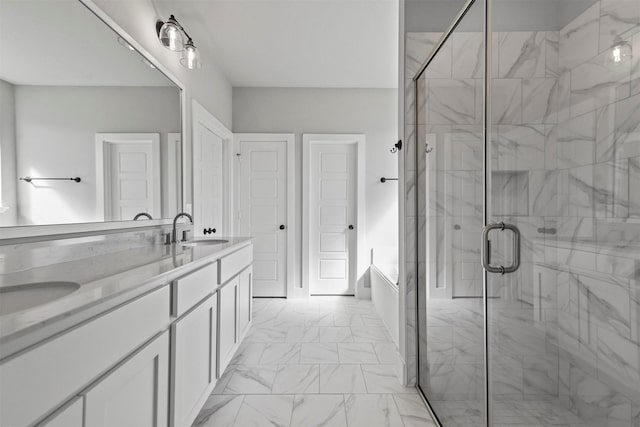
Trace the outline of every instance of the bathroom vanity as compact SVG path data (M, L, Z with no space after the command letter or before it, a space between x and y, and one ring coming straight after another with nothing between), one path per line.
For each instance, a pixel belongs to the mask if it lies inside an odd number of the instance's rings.
M251 325L252 271L253 247L249 238L230 238L227 243L191 245L156 245L146 248L29 269L3 276L1 286L11 285L10 281L39 282L52 271L65 272L69 280L79 284L79 289L52 302L0 316L0 426L38 425L71 427L110 425L161 426L190 426ZM121 266L127 264L126 272Z

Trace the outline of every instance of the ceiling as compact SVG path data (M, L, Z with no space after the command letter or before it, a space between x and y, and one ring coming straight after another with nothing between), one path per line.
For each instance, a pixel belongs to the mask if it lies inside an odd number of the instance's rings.
M173 13L203 52L203 71L207 61L213 61L220 67L234 87L303 87L326 88L396 88L398 70L398 0L152 0L159 15L165 19Z
M16 85L115 86L173 86L172 82L157 70L149 67L138 53L127 48L125 42L119 43L117 34L77 0L46 1L42 0L0 0L0 79Z

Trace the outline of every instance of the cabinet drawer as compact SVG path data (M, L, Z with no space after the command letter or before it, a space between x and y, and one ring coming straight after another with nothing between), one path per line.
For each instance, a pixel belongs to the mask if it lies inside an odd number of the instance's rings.
M249 245L219 260L218 284L226 283L229 279L238 273L247 266L252 263L253 257L253 245Z
M109 369L143 343L162 330L167 328L169 321L169 310L170 300L169 287L166 286L88 322L0 365L0 425L7 426L30 425L58 406Z
M200 301L213 292L216 285L217 269L217 263L211 263L175 281L173 287L173 314L178 317L183 314Z

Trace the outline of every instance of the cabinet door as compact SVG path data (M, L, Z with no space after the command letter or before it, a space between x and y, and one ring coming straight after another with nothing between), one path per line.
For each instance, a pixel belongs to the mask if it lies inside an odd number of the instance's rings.
M57 412L41 424L37 425L40 427L83 427L83 397L77 397L63 409Z
M219 290L219 359L218 376L222 375L233 354L237 340L237 318L238 284L239 280L237 276Z
M216 378L217 295L213 295L202 303L172 326L172 365L171 416L171 426L190 426L195 419L214 386Z
M168 369L169 341L168 332L164 332L140 350L135 353L120 364L103 379L85 393L85 425L93 427L163 427L167 425L168 417Z
M247 268L239 275L238 302L238 321L239 341L241 341L247 331L251 320L252 286L252 268Z

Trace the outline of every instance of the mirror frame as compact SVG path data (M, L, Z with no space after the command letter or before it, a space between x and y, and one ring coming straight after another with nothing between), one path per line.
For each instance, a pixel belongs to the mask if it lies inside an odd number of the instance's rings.
M0 245L7 244L4 240L30 238L29 240L35 240L41 236L45 239L60 236L75 234L89 235L104 232L110 232L129 229L146 228L168 225L172 223L172 218L137 221L130 220L124 221L110 221L39 225L29 225L0 227ZM180 89L180 111L182 163L182 195L180 203L182 211L184 211L189 180L184 176L187 170L186 131L187 120L186 107L187 98L184 84L170 71L153 56L108 15L91 0L76 0L97 18L133 47L160 72Z

